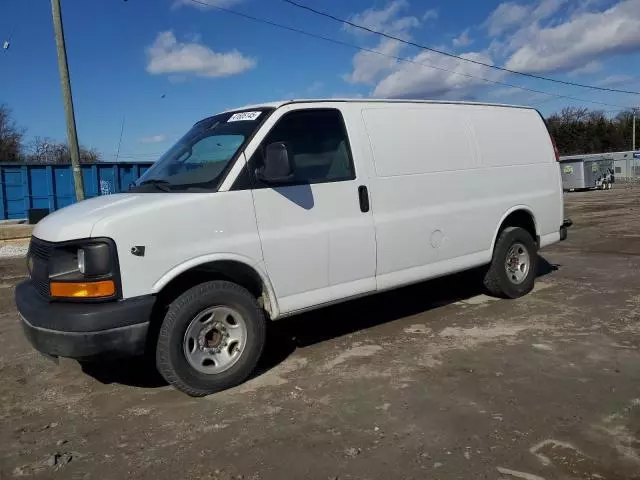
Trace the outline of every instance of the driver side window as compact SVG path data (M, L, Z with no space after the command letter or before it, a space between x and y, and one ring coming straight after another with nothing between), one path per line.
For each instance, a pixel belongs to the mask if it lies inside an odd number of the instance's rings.
M341 113L334 109L311 109L295 111L285 114L271 130L254 156L251 163L257 167L263 164L263 152L267 145L276 142L284 142L290 146L295 170L293 183L302 184L308 184L351 180L355 179L355 174L348 137Z

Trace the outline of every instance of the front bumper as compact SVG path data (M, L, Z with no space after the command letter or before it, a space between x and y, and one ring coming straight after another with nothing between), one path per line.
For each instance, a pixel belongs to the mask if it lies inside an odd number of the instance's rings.
M37 350L49 356L88 359L94 357L110 357L131 356L144 353L151 314L155 301L155 296L146 296L114 302L100 303L60 303L47 301L38 293L29 280L18 285L15 294L16 303L26 337Z

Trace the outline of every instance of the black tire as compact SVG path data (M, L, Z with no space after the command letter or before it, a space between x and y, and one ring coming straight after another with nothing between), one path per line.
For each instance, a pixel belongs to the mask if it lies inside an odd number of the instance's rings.
M245 381L255 368L261 356L264 347L266 334L266 323L264 315L256 300L247 290L236 284L225 281L211 281L196 286L186 291L171 304L161 326L158 338L156 353L156 367L167 382L179 390L193 397L200 397L235 386ZM183 350L183 341L188 325L201 311L214 306L225 306L233 308L243 316L247 331L246 344L238 360L228 370L215 374L201 373L190 365Z
M537 272L538 263L537 246L531 235L525 229L518 227L507 227L500 232L496 242L491 263L484 277L484 286L491 295L503 298L509 298L514 299L525 295L533 289ZM530 264L528 272L521 283L516 283L507 273L505 266L507 255L512 246L517 243L523 245L529 254Z

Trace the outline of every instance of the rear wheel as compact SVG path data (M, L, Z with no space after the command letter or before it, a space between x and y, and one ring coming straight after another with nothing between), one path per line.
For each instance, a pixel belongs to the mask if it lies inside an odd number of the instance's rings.
M202 396L235 386L245 380L254 369L261 355L265 341L265 318L255 298L244 288L226 281L213 281L198 285L185 292L171 304L160 329L156 353L156 365L162 376L173 386L191 396Z
M528 293L533 289L537 270L537 247L531 235L525 229L518 227L508 227L501 231L494 248L492 261L484 279L484 285L492 295L508 298L518 298Z

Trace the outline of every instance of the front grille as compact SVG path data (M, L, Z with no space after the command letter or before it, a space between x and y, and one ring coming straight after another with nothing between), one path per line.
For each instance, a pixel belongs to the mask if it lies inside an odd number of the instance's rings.
M53 249L52 245L39 239L32 236L29 248L29 254L46 262L47 262L51 256Z
M53 250L53 246L50 244L35 237L32 237L29 248L29 255L32 261L31 276L32 283L38 292L45 298L50 298L49 274L48 271L49 263Z
M40 295L48 299L50 296L50 292L49 281L47 280L43 280L32 278L32 282L34 286Z

